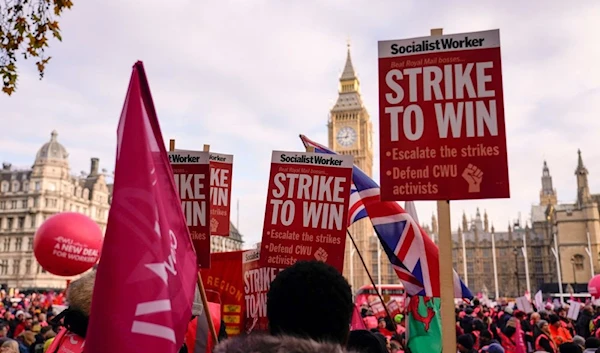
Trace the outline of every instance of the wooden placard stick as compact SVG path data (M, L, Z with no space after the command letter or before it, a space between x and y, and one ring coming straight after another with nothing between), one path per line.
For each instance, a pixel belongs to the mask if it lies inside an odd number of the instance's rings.
M437 203L438 223L439 235L438 243L439 253L439 265L440 289L442 332L442 353L456 352L456 331L454 293L454 284L452 252L453 246L451 233L450 200L439 200ZM443 35L443 28L435 28L430 31L430 36L439 36Z

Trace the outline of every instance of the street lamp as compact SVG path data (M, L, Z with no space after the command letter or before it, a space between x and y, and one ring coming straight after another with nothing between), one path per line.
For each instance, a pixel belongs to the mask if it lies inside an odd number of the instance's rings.
M521 294L520 289L519 270L518 263L518 257L519 249L518 247L514 247L513 249L513 253L515 258L515 275L517 287L517 295L519 295Z

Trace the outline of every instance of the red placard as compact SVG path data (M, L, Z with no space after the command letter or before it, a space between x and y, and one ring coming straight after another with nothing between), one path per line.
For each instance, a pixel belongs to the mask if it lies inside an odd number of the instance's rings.
M510 198L504 112L499 30L481 32L427 37L393 41L378 42L379 61L381 199L385 201L402 200L443 200L501 198Z
M199 268L210 268L210 228L208 220L210 213L210 177L209 152L177 150L168 153L173 171L176 186L181 200L182 208L196 253Z
M221 154L210 152L210 194L211 206L210 213L211 217L210 221L211 235L224 236L229 236L230 232L231 193L232 170L233 164L233 155Z
M267 294L271 284L280 270L272 267L262 267L259 265L260 261L260 250L254 249L245 251L242 256L242 275L244 284L245 302L245 314L246 312L244 332L248 334L252 332L268 332L267 305Z
M206 270L202 270L202 279L206 292L215 291L219 293L222 314L222 318L225 323L228 336L235 336L244 332L245 316L245 305L244 284L242 276L242 256L244 251L216 253L211 254L211 268Z
M327 155L323 154L273 151L261 248L260 266L284 268L292 265L299 260L320 260L332 265L342 273L347 224L347 217L351 183L353 157L348 155Z

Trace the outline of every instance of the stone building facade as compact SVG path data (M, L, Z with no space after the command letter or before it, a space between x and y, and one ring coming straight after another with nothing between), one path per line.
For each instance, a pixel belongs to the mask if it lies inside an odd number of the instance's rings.
M64 288L68 278L55 276L45 271L37 262L33 254L33 237L37 228L49 217L59 212L70 211L83 213L98 223L104 233L108 216L110 192L105 171L99 170L99 160L92 157L89 172L76 176L71 175L67 151L63 145L58 142L58 134L53 130L50 140L44 144L37 153L32 168L24 169L13 168L10 163L3 163L0 173L0 284L8 287L25 288Z
M91 158L89 172L72 176L69 164L67 150L58 140L58 132L52 131L50 141L43 144L37 153L32 167L24 169L15 168L10 163L4 162L0 173L0 286L25 289L32 288L46 289L55 288L64 288L69 278L55 276L45 271L36 261L33 252L33 240L36 229L49 217L60 212L70 211L83 213L95 221L104 233L106 229L112 192L112 185L108 183L113 177L104 170L99 170L99 158ZM211 237L211 252L217 252L241 250L243 246L242 236L232 223L229 237Z
M600 272L600 194L591 194L588 182L588 172L585 166L579 151L575 170L576 182L576 201L572 203L559 203L547 162L543 163L539 201L531 210L530 218L522 225L520 220L509 224L502 231L489 224L486 212L482 216L478 208L475 216L469 219L464 214L460 227L453 234L453 258L455 269L474 293L485 292L492 298L497 294L501 297L514 297L523 295L527 289L527 281L533 295L539 288L546 294L556 295L560 292L558 282L562 282L563 293L568 296L570 291L582 293L587 291L587 283L594 273ZM431 224L425 228L437 239L437 220L433 215ZM497 278L494 274L494 257L496 262ZM522 248L526 248L527 262Z
M600 194L592 194L588 183L588 171L584 163L581 151L578 151L577 164L575 170L576 184L575 201L571 203L559 203L556 191L553 187L548 165L544 164L544 175L542 179L542 189L540 193L540 204L532 207L532 225L534 230L551 240L557 254L560 265L560 276L555 276L547 286L547 290L555 293L559 291L558 283L562 281L563 293L571 292L571 288L578 293L587 291L587 284L593 275L600 271ZM555 263L556 258L552 258Z

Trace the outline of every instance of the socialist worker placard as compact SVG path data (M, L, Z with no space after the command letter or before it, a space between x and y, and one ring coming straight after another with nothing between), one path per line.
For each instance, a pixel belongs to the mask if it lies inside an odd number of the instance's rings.
M285 268L292 265L299 260L317 260L325 262L335 267L342 273L347 225L347 218L351 184L353 157L349 156L312 153L289 152L273 151L260 255L260 266L265 267Z
M510 198L503 93L499 30L437 36L379 42L379 96L381 199L386 201L482 199L483 198Z

